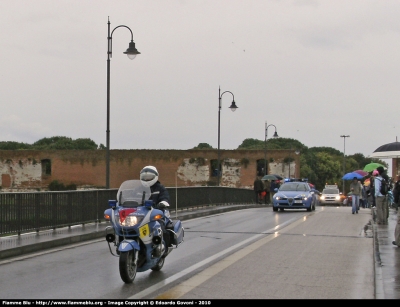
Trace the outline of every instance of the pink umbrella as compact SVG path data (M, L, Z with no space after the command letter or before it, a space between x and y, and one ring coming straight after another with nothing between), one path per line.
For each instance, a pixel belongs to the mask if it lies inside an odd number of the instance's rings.
M363 170L354 170L356 171L352 171L361 175L361 176L365 176L368 175L368 172L367 172Z

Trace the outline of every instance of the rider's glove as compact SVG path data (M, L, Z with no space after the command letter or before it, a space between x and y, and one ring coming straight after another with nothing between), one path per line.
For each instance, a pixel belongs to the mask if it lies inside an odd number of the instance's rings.
M162 202L158 203L158 208L163 209L167 207L169 207L169 206L168 202L164 201L160 201Z

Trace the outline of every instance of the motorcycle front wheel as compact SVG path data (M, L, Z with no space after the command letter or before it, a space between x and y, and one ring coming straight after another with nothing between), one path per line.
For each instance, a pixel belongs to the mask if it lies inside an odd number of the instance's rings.
M137 270L137 267L135 259L135 252L136 251L133 250L126 252L121 252L119 259L119 268L121 279L126 283L132 283L135 278Z

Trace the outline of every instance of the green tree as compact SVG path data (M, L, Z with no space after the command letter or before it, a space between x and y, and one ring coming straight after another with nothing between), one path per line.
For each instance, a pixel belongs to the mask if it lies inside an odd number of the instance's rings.
M274 149L287 149L298 150L301 152L308 148L303 144L297 140L290 138L285 138L279 137L277 138L273 138L267 139L267 148ZM269 146L268 148L268 143L270 144Z
M0 150L21 150L25 149L42 150L63 150L67 149L84 150L88 150L105 149L103 144L98 145L92 140L88 138L79 138L75 140L71 138L63 136L55 136L48 138L43 138L31 144L10 141L4 142L0 142Z
M37 150L61 149L71 149L72 145L72 139L68 137L62 136L56 136L48 138L43 138L33 143L33 148Z
M359 164L356 159L355 160L353 156L349 157L351 156L347 157L346 156L345 164L346 162L345 169L344 173L347 173L352 172L356 170L363 169L364 165L361 167L360 168ZM341 168L343 174L343 159L342 157Z
M212 146L207 143L200 143L195 147L192 149L214 149Z
M310 182L315 184L315 181L316 183L318 177L316 173L315 174L315 170L310 162L315 161L315 159L314 154L310 153L305 153L300 156L300 177L303 178L307 178Z
M301 151L305 149L307 147L297 140L289 138L283 138L277 137L279 138L269 138L266 140L268 141L249 138L244 140L241 145L239 145L238 149L255 149L260 150L265 149L265 142L266 144L267 149L293 149L293 150L297 149Z
M264 149L265 144L264 141L259 140L251 138L248 138L244 140L241 145L239 145L237 149ZM268 143L267 141L267 148L269 148Z
M325 152L319 152L321 153L316 153L316 157L317 161L316 166L317 182L314 184L318 185L318 188L321 189L325 186L326 183L338 183L340 179L343 175L341 171L340 164L339 162L334 160L331 155Z
M31 145L30 144L17 142L11 141L2 141L4 142L0 142L0 150L16 150L31 149Z
M79 138L75 140L69 137L61 136L54 136L56 137L44 138L37 141L32 145L33 149L40 150L94 150L98 148L98 145L92 140L88 138Z
M89 150L94 150L98 148L98 145L92 140L88 138L79 138L73 141L74 149L78 149L78 148L82 150L86 149Z
M333 155L338 156L343 155L339 150L329 147L311 147L310 150L311 151L316 153L321 152L325 152L331 155Z

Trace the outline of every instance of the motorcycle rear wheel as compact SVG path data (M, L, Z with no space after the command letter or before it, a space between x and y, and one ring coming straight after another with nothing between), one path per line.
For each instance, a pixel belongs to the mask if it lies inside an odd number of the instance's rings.
M162 268L164 264L165 260L164 256L163 258L162 256L155 266L151 267L151 270L156 271L160 271Z
M132 283L135 278L137 271L137 266L135 263L135 252L136 251L133 250L126 252L121 252L119 259L119 268L121 279L126 283Z

